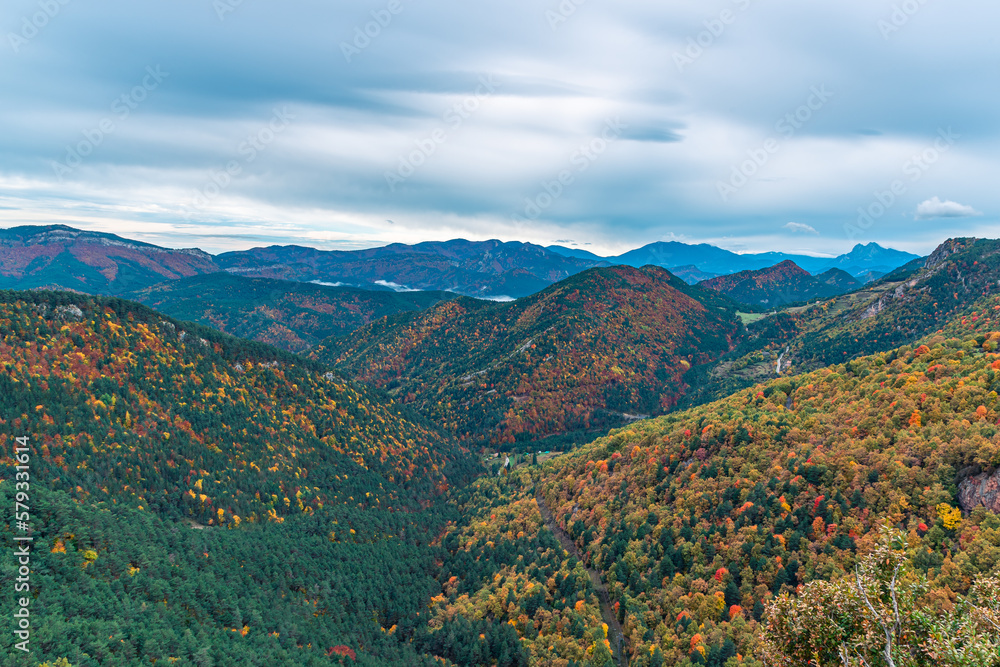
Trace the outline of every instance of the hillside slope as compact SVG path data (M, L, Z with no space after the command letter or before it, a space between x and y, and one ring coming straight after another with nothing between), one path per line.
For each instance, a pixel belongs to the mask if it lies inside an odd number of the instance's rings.
M0 347L6 408L16 424L31 420L44 453L37 474L51 474L66 491L81 485L85 493L121 493L137 475L134 466L152 465L145 482L150 506L208 522L219 506L242 516L294 511L257 498L227 481L254 462L268 486L320 461L338 461L362 478L368 475L363 466L378 468L396 487L385 500L396 500L403 485L416 481L411 472L420 465L435 471L434 461L449 461L456 455L434 432L397 416L372 392L351 384L324 367L262 345L224 336L206 328L174 321L128 301L92 299L65 294L0 292L0 329L6 333ZM206 502L187 506L188 483L207 474L220 484ZM445 484L443 474L420 475L420 485ZM311 502L329 502L349 489L330 489L331 497L319 492Z
M317 364L264 345L235 339L198 325L174 321L143 306L121 300L45 292L0 292L0 402L4 508L1 524L5 540L12 540L14 437L29 437L33 562L35 658L68 657L74 666L128 665L175 658L187 664L328 665L327 651L341 645L373 665L430 664L434 661L411 643L423 609L441 587L433 577L442 552L430 545L448 521L459 519L442 499L450 486L471 478L472 463L464 453L432 429L407 418L407 412ZM11 560L4 555L3 603L14 605ZM14 656L9 632L1 644ZM409 629L388 635L395 623Z
M943 325L982 296L996 294L1000 289L1000 240L960 238L946 241L927 258L922 267L915 266L890 273L853 299L842 298L801 313L803 333L791 348L789 357L792 364L827 364L912 342Z
M219 271L211 256L199 250L173 250L104 233L84 231L61 225L42 226L27 226L0 230L0 289L30 289L39 288L66 289L95 294L117 294L149 286L167 280Z
M685 375L691 367L707 363L730 349L742 329L735 317L736 304L715 293L691 287L662 269L616 267L590 270L513 303L493 304L465 299L444 303L422 313L397 315L365 327L348 338L329 340L315 350L316 357L335 365L356 378L384 388L404 402L414 404L435 421L468 440L498 443L527 442L550 436L603 428L670 409L686 391Z
M907 535L907 556L930 579L929 604L945 608L980 574L1000 572L1000 517L980 505L991 497L969 492L971 476L1000 470L1000 354L1000 298L990 297L915 348L909 346L802 375L778 379L701 407L628 426L575 451L526 470L530 480L508 488L511 503L526 502L535 490L607 583L634 665L720 665L739 653L751 665L765 602L805 581L851 576L859 556L873 546L882 524L899 525Z
M368 290L256 278L246 278L222 272L165 282L124 296L177 319L197 322L236 336L270 344L292 352L301 353L325 338L347 334L376 319L399 312L423 310L441 301L456 298L454 294L443 292Z
M746 337L733 352L719 359L719 363L692 382L698 388L688 395L686 406L722 397L756 382L775 376L777 359L782 358L782 374L803 372L912 343L941 327L980 298L1000 291L1000 240L963 238L946 241L926 259L916 260L855 291L827 299L813 305L792 307L749 324Z
M862 286L863 282L845 271L837 268L832 268L815 276L818 281L827 285L835 290L834 294L840 294L852 291Z

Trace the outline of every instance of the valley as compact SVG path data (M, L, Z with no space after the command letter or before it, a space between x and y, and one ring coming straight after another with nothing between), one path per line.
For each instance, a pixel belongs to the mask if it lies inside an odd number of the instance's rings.
M783 628L772 613L814 581L843 581L890 527L905 537L894 553L925 583L928 614L943 619L994 572L1000 555L1000 522L991 483L1000 465L1000 314L1000 242L954 238L929 256L848 292L765 309L734 299L745 292L688 284L661 267L590 267L514 302L491 302L448 293L333 287L216 272L177 278L126 294L160 310L121 298L42 290L0 292L0 354L5 450L16 432L31 434L37 495L38 616L46 655L78 665L129 665L137 660L260 665L391 664L758 667L762 628ZM752 284L780 291L811 277L788 266L748 276ZM14 488L0 481L7 508Z
M739 304L701 288L688 286L662 269L619 267L589 270L511 304L492 304L463 299L444 303L421 313L390 316L346 337L325 341L310 355L326 362L359 380L382 388L406 405L414 405L464 441L500 444L528 443L555 436L564 438L670 410L686 392L686 373L733 349L741 328L735 316ZM558 448L551 438L545 448Z
M454 299L458 296L448 292L426 291L397 292L388 288L379 290L257 278L247 278L222 272L164 282L124 296L178 319L196 322L236 336L269 344L296 353L305 352L329 337L345 335L384 316L401 312L424 310L442 301Z

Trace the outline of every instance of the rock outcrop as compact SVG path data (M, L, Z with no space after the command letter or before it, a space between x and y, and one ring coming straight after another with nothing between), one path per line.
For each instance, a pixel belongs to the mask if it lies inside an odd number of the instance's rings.
M945 262L950 256L968 249L974 245L979 239L971 237L948 239L936 248L927 259L924 267L929 270L933 270Z
M958 500L961 507L964 511L968 512L981 505L995 513L1000 514L1000 469L991 474L983 473L966 479L959 484Z

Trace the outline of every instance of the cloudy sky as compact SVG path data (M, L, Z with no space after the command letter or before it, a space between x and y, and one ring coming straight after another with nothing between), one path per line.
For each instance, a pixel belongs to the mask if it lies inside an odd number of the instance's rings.
M571 245L610 254L658 240L706 241L737 251L782 250L833 255L870 241L924 254L949 235L1000 236L1000 171L999 4L991 0L769 0L676 0L670 3L629 0L352 1L166 0L9 0L2 15L0 54L0 226L63 223L177 247L199 246L211 252L285 242L344 248L462 237Z

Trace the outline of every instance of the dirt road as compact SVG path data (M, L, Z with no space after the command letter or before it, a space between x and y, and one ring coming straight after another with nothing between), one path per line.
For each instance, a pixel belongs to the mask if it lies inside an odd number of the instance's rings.
M557 524L551 512L540 495L536 495L536 502L542 517L546 525L554 534L564 549L579 559L586 568L590 576L598 596L603 619L609 629L608 635L614 655L620 667L628 667L627 648L621 626L611 606L605 585L598 572L586 566L584 559L578 548L567 533Z

